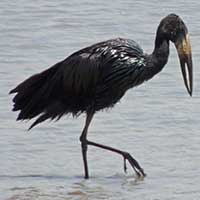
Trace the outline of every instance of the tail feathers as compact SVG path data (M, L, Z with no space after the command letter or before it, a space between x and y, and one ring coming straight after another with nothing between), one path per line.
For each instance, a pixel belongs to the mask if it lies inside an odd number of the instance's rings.
M25 97L23 101L22 100L17 103L14 104L17 104L13 107L15 108L19 107L21 111L18 116L17 120L30 119L34 118L36 116L42 112L45 107L46 104L49 103L47 98L45 98L45 87L43 87L36 91L32 91L35 93L32 95L28 95L26 99ZM21 101L21 105L20 103Z
M44 80L44 79L41 74L37 74L33 76L26 80L20 84L14 89L9 92L12 93L17 93L13 99L14 104L13 111L15 111L23 109L27 104L35 93L36 93L38 89L41 85Z
M62 74L56 73L60 70L58 70L61 65L61 63L57 63L57 64L41 73L35 75L29 78L17 86L17 87L10 91L10 93L17 93L13 99L14 104L13 109L13 111L21 110L18 116L17 120L31 119L42 113L45 113L45 110L48 110L48 106L52 104L55 100L55 97L59 97L58 93L61 82Z
M45 110L35 121L29 128L29 130L31 129L38 124L50 118L51 120L55 119L57 120L65 114L69 112L69 110L68 112L66 108L65 110L65 106L61 101L57 101L47 107Z

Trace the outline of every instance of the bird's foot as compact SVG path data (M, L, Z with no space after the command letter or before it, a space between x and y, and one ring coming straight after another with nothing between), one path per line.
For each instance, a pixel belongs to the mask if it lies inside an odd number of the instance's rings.
M124 171L126 174L127 170L126 160L128 160L130 164L134 170L138 177L145 177L146 175L144 172L144 171L140 166L139 164L129 153L125 152L121 155L123 155L124 161Z

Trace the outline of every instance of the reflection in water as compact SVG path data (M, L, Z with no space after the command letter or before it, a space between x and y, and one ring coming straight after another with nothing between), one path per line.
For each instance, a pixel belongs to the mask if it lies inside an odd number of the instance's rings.
M75 183L74 184L69 193L68 191L68 195L75 197L80 197L80 199L105 199L116 198L122 195L122 191L119 190L119 184L121 188L130 187L132 191L133 189L134 191L134 187L142 183L143 178L141 179L136 177L130 176L126 176L117 174L114 176L105 178L101 178L95 177L90 180L85 180Z
M97 185L88 185L84 180L83 182L75 183L72 188L70 192L68 192L68 195L72 197L74 199L78 198L83 199L95 199L97 196L100 199L108 199L110 196L110 192L106 190L105 189L103 186Z
M24 186L25 187L16 186L9 189L12 194L7 200L18 200L49 199L57 200L64 199L78 200L97 199L113 199L117 198L122 195L122 191L119 190L119 185L122 188L132 191L139 185L143 183L143 180L132 176L127 176L116 174L116 175L105 178L94 177L88 180L84 180L83 178L77 177L76 179L67 177L55 176L30 175L18 176L7 176L3 177L9 179L15 178L13 179L19 179L23 186L25 182L28 183L27 179L31 180L32 184L37 186ZM64 182L70 182L71 184L67 184ZM59 185L61 181L64 184Z

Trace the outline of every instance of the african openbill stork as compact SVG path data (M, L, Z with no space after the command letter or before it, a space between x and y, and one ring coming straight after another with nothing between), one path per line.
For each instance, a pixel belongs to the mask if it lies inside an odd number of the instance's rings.
M84 166L85 178L89 178L87 159L87 146L91 145L121 154L124 159L124 168L126 171L126 161L127 159L138 176L145 176L145 173L138 163L129 153L107 146L87 140L87 136L88 128L95 113L100 110L114 106L122 97L128 89L139 85L148 80L161 71L167 62L169 54L169 41L174 43L178 53L180 64L185 85L189 94L192 95L193 81L193 74L191 50L187 27L178 15L170 14L161 20L157 30L154 50L150 55L144 54L141 48L135 41L128 39L117 38L98 43L80 50L74 53L62 61L54 65L48 69L32 76L21 83L17 87L10 91L10 93L17 93L13 99L14 104L13 111L20 110L17 120L23 120L38 117L29 129L42 122L48 119L58 119L64 115L70 113L74 116L78 116L82 113L86 113L86 119L84 128L80 137Z

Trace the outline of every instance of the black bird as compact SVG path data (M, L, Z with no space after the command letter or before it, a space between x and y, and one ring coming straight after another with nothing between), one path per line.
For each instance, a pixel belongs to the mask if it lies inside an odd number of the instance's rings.
M74 53L62 61L54 65L48 69L32 76L21 83L17 87L10 91L10 93L17 93L13 99L14 104L13 111L20 110L17 120L23 120L38 117L29 129L42 122L48 119L58 119L67 113L77 117L82 113L86 113L86 120L84 128L80 137L84 166L85 178L89 178L87 159L87 146L91 145L121 154L124 159L124 169L126 172L126 161L127 159L138 176L145 176L145 173L138 163L129 153L110 147L87 140L87 136L88 128L95 113L100 110L112 107L119 101L128 89L139 85L148 80L161 71L167 62L169 54L169 41L173 42L176 47L180 61L181 68L185 86L189 94L192 95L193 81L193 74L191 50L187 27L178 15L170 14L161 20L157 30L154 49L151 55L144 54L143 51L135 41L128 39L117 38L98 43L80 50Z

